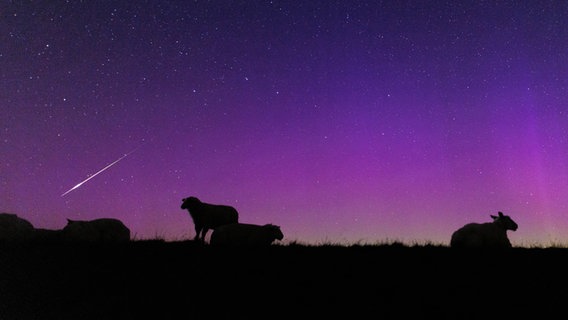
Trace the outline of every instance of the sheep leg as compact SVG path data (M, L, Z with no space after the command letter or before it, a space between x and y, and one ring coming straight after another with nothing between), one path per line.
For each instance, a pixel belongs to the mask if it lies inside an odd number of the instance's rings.
M205 242L205 238L207 233L209 229L205 227L204 227L202 231L202 236L201 238L202 242Z
M196 235L195 233L194 241L200 240L200 234L202 230L202 226L197 224L195 225L195 229Z

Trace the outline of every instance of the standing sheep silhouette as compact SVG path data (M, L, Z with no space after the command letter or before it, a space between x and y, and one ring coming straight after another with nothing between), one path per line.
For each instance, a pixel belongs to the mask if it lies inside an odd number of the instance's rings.
M182 199L181 209L187 209L194 223L196 235L195 235L194 240L204 242L207 233L210 229L214 229L222 225L234 223L238 223L239 214L235 208L231 206L212 204L202 202L197 198L192 196Z

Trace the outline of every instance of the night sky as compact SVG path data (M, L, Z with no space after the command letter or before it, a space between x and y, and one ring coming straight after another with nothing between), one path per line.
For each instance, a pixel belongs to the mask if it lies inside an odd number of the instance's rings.
M499 210L515 219L520 229L508 233L513 245L528 246L568 242L568 3L564 1L69 1L3 1L0 8L0 212L16 213L39 228L58 229L66 225L66 218L83 220L107 217L122 219L136 239L185 240L196 235L189 214L180 208L182 197L195 196L204 202L232 205L240 212L240 222L280 225L287 241L346 244L394 241L449 244L451 233L468 222L489 222ZM62 195L90 177L84 184Z

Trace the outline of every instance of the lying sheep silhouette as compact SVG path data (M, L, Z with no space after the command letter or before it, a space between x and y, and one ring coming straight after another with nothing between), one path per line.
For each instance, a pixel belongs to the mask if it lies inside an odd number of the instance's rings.
M238 222L238 211L233 207L225 205L218 205L201 202L198 198L194 197L183 198L182 201L181 209L187 209L194 223L196 235L195 235L194 240L198 240L204 242L207 232L211 229L215 229L222 225Z
M498 212L498 216L490 215L493 220L492 222L482 223L470 223L457 230L452 234L450 246L456 248L511 248L512 246L507 236L507 230L517 231L518 225L510 217L505 215L501 212Z
M111 218L99 218L101 219L89 220L75 220L67 219L68 223L62 230L62 238L67 241L101 242L126 242L130 240L130 230L120 220Z
M20 217L15 214L7 213L0 213L0 241L16 241L29 240L33 238L34 232L34 226L27 220Z
M210 243L211 245L222 246L269 246L276 240L282 240L284 236L279 226L271 224L261 225L236 223L220 226L214 230L211 236Z

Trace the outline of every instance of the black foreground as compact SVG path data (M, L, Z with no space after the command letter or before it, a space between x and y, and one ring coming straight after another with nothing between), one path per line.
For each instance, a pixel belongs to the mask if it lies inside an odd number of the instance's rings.
M51 319L361 319L430 319L549 318L565 313L568 294L568 248L516 248L506 251L458 251L442 246L305 246L300 245L278 246L261 249L218 249L191 242L135 241L121 245L57 244L0 244L0 320Z

